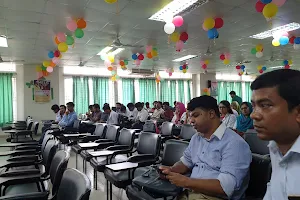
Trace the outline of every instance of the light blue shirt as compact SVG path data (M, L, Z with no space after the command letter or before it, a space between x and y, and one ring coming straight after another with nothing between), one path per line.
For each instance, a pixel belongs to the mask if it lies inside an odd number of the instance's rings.
M185 151L181 160L188 168L192 169L191 178L198 179L218 179L222 187L228 198L233 200L242 198L248 186L249 168L252 158L251 152L248 144L244 140L244 139L232 130L228 128L222 123L214 133L209 140L205 138L200 134L195 134L192 138L187 149Z
M272 165L272 174L270 183L268 183L267 191L264 200L288 200L288 196L300 196L300 135L295 143L287 153L283 157L275 141L270 142L269 146Z
M62 119L59 123L58 125L62 127L73 127L74 121L77 120L77 115L75 111L71 112L67 115L65 113Z

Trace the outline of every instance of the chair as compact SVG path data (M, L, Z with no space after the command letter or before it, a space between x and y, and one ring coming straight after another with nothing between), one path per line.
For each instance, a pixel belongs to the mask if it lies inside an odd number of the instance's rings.
M197 133L196 128L195 130L193 126L188 124L183 124L185 125L182 125L179 137L179 139L181 139L185 141L190 141L193 136L193 135Z
M29 121L29 126L26 128L30 130L16 130L5 131L5 133L9 133L10 135L10 142L14 143L15 142L19 142L19 138L20 136L24 136L24 140L22 141L33 141L33 136L31 135L37 135L38 130L39 126L39 122L35 122L34 123L31 129L31 127L30 124L34 122L30 122ZM29 136L30 138L30 140L28 140L26 136ZM29 128L30 126L30 129Z
M251 152L257 154L264 155L269 154L269 149L268 147L269 141L264 141L258 138L257 133L245 133L244 136L245 141L249 144Z
M160 133L162 138L162 143L163 143L167 140L172 138L172 132L174 124L170 122L163 122L162 124Z
M147 120L143 126L143 132L147 132L156 133L156 127L155 123L151 120Z

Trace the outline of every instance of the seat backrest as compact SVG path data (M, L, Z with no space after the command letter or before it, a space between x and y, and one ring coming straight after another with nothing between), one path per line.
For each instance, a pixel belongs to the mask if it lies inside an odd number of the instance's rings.
M34 122L33 129L32 130L34 135L37 135L39 126L39 122Z
M61 151L56 152L51 163L49 174L50 174L50 179L53 187L52 188L52 194L55 195L56 195L61 182L62 177L67 167L70 156L66 151L61 150ZM72 190L71 192L76 192Z
M138 154L150 154L158 156L158 155L160 151L161 140L161 136L159 134L146 132L141 132L137 146L137 150Z
M133 147L135 136L135 132L134 130L130 130L125 128L123 128L120 132L118 139L118 142L116 142L120 145L126 145L130 147Z
M116 141L117 142L119 134L119 126L111 125L107 125L106 133L105 138L112 141Z
M34 121L30 120L27 122L27 130L31 131L32 130L33 122Z
M49 173L50 167L54 156L56 152L58 147L58 143L54 140L48 140L48 142L47 142L44 150L42 154L42 160L43 164L45 167L45 174L48 175Z
M63 200L67 199L74 200L89 200L89 198L91 190L91 183L87 176L81 172L75 169L67 169L64 173L57 193L56 200Z
M53 135L49 134L51 131L46 131L46 132L43 139L41 146L41 152L44 152L44 150L48 141L53 138Z
M81 121L79 120L75 120L73 126L73 128L78 129L79 129Z
M172 131L174 124L170 122L163 122L162 126L161 127L161 135L164 136L170 136L172 135Z
M258 138L257 133L245 133L244 135L245 141L249 144L251 152L257 154L264 155L269 154L269 150L268 146L269 142L268 141L264 141Z
M104 138L106 133L107 125L108 124L102 123L101 124L97 124L95 130L93 134L97 136L101 136L99 137Z
M252 161L250 165L250 179L249 183L248 188L246 191L246 196L257 198L263 198L266 192L267 187L267 183L270 181L272 168L271 167L271 160L269 156L270 155L264 155L252 154Z
M156 131L156 127L154 122L150 120L147 120L143 126L143 131L146 132L150 132L155 133Z
M185 125L182 125L179 137L182 139L189 140L191 139L193 135L197 133L196 128L195 130L193 126L188 124L183 124Z
M178 162L183 155L183 153L187 147L188 147L189 143L184 141L178 140L168 140L165 145L165 146L162 158L162 165L167 166L171 166Z

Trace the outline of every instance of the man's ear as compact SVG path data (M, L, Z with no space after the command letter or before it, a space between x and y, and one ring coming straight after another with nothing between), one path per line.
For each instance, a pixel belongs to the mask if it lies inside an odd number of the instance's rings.
M211 119L213 119L216 115L215 111L214 110L210 110L209 113L210 120Z
M300 125L300 105L297 106L293 109L296 115L296 120Z

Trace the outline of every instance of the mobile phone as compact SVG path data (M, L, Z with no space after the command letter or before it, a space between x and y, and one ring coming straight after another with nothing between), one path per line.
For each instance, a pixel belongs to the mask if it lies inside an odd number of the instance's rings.
M300 200L300 196L289 196L288 199L291 200Z

